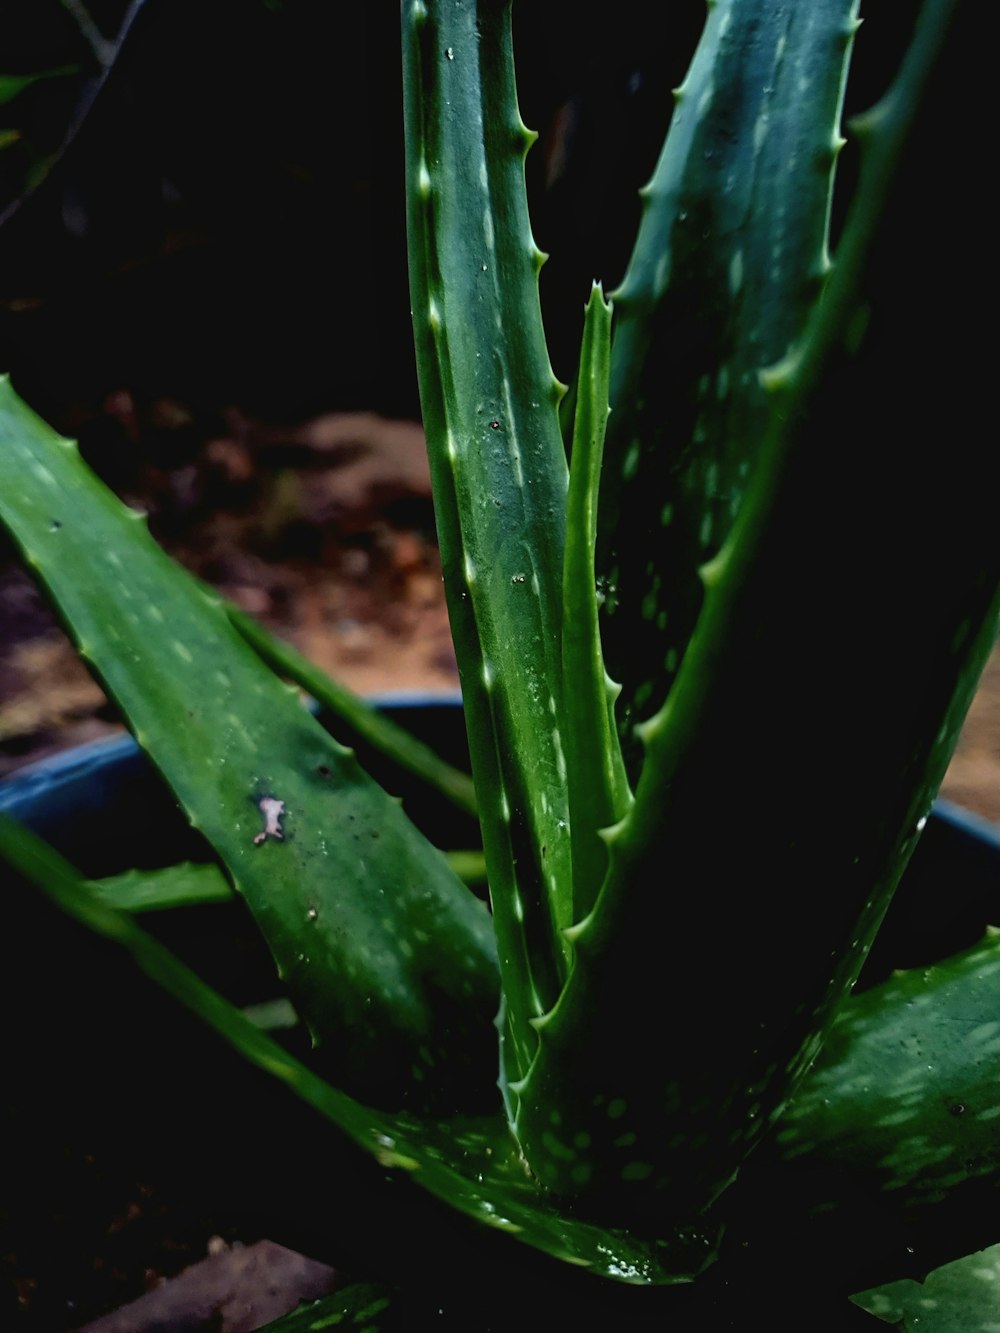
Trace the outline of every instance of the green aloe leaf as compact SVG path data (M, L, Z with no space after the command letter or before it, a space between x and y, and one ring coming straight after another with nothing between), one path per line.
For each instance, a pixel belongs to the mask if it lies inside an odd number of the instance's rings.
M927 5L895 80L867 123L859 183L826 290L793 350L766 378L767 428L745 498L722 547L698 572L706 595L692 636L665 705L639 729L645 758L629 812L606 836L610 866L593 911L573 928L574 965L559 1001L538 1024L539 1050L523 1088L518 1131L531 1165L550 1186L632 1218L645 1207L701 1210L721 1194L814 1059L835 1006L849 991L927 815L997 627L1000 610L1000 554L985 493L986 475L976 435L943 475L912 468L901 419L916 431L927 406L906 385L923 348L928 376L941 353L918 286L898 285L903 257L911 256L912 210L903 208L914 160L902 152L938 63L952 8L945 2ZM863 295L871 297L873 342L865 357L844 346L850 319ZM636 1059L636 1042L653 1040L655 1057ZM932 559L936 581L913 577Z
M563 576L564 613L562 643L563 663L563 706L572 851L574 919L582 919L592 907L608 865L601 833L624 817L631 800L620 749L614 713L618 690L605 671L598 618L599 602L595 587L594 555L597 524L597 506L608 404L611 309L596 284L587 305L578 379L567 512L567 534Z
M513 100L508 5L414 0L405 5L415 316L452 612L466 684L498 931L510 1002L502 1022L509 1093L521 1102L516 1145L503 1118L374 1111L340 1092L284 1050L28 837L0 824L6 854L69 912L112 940L237 1047L370 1151L470 1215L592 1270L641 1284L695 1276L716 1250L710 1209L806 1071L852 981L921 826L997 623L1000 568L981 448L963 451L972 392L942 333L920 323L923 282L897 307L879 284L901 230L873 251L875 232L953 1L927 0L896 84L857 128L864 149L858 197L821 304L798 323L769 370L741 344L772 321L744 266L785 224L774 197L757 201L767 225L709 274L747 316L730 360L725 335L713 353L714 385L696 380L689 429L719 447L696 467L677 455L674 480L709 526L687 522L683 557L693 594L647 698L633 675L630 707L652 712L636 731L645 759L632 805L607 742L590 754L604 780L591 808L574 796L561 729L586 689L604 722L609 701L585 588L586 674L567 675L563 589L584 593L594 467L570 501L587 537L562 567L565 469L552 432L556 397L537 314L537 264L523 205L524 131ZM100 674L252 907L313 1030L339 1046L342 1067L399 1066L400 1088L486 1049L497 965L489 920L355 761L314 726L234 633L219 605L179 574L59 440L4 388L0 394L0 508ZM901 979L837 1021L828 1058L839 1082L826 1099L807 1081L781 1130L786 1166L850 1163L862 1183L849 1209L889 1196L931 1204L995 1173L991 1108L981 1107L996 1027L968 998L994 975L982 955L932 969L921 981ZM820 146L802 255L825 260L825 208L843 72L807 99L815 31L831 41L850 5L780 6L723 0L709 14L707 79L686 86L698 123L752 72L759 155L719 150L745 195ZM908 382L921 373L959 384L946 423L957 479L921 476L892 441L919 433ZM604 356L596 341L584 358L579 417L584 461L598 454ZM572 862L598 824L617 816L598 875L577 894ZM868 294L875 355L855 364L858 303ZM661 637L675 634L657 585L637 605ZM953 1019L950 1048L923 1021L940 1003ZM886 451L905 465L889 489L876 476ZM618 475L630 484L644 456L629 442ZM674 252L652 287L670 291ZM830 1202L818 1189L802 1212L810 1217ZM691 157L682 136L671 171Z
M374 1095L400 1097L439 1062L457 1071L470 1059L486 1075L497 990L493 936L488 914L394 802L363 773L353 753L336 744L230 626L224 612L156 546L137 515L121 504L85 467L72 444L61 439L23 404L5 380L0 387L0 512L32 569L46 585L80 650L177 796L192 823L212 844L261 928L292 997L315 1037L325 1041L345 1080L360 1080Z
M1000 1304L1000 1243L944 1266L929 1274L923 1283L904 1280L866 1291L851 1297L855 1303L905 1333L997 1333Z
M1000 1024L996 1023L1000 951L1000 935L992 929L978 945L932 966L896 974L881 985L847 999L838 1012L821 1055L777 1123L774 1132L745 1165L734 1188L721 1201L728 1223L728 1244L722 1263L751 1257L755 1267L792 1271L802 1291L839 1291L843 1296L891 1279L925 1277L930 1270L992 1242L996 1234L996 1198L1000 1177L997 1090L1000 1085Z
M807 1166L817 1153L831 1173L866 1174L868 1189L898 1196L908 1210L933 1206L963 1182L983 1177L1000 1184L1000 1020L997 1015L997 997L1000 992L1000 931L993 930L981 944L936 966L899 973L878 987L854 997L838 1013L825 1044L822 1059L783 1116L775 1139L780 1153L786 1161L802 1160Z
M220 599L220 603L233 625L269 666L304 689L324 708L347 723L355 733L396 763L402 769L416 776L441 793L460 809L472 815L477 813L475 789L471 778L443 760L432 750L352 691L339 684L290 646L277 638L252 617L235 606Z
M487 1116L454 1115L447 1119L374 1109L341 1092L285 1050L255 1022L209 986L127 914L108 908L96 887L83 880L68 863L31 832L0 815L0 854L26 879L46 892L62 910L100 935L127 949L138 966L157 984L200 1017L245 1058L286 1085L289 1090L346 1133L387 1170L399 1170L465 1214L566 1261L612 1277L643 1284L684 1281L712 1258L712 1236L703 1229L684 1230L655 1240L593 1225L563 1214L527 1172L502 1110Z
M709 8L702 40L680 89L661 157L644 191L642 223L625 278L613 296L616 313L612 358L611 414L601 495L598 568L605 596L602 628L610 673L624 685L619 715L632 766L641 758L632 730L661 706L692 634L704 598L699 568L721 549L738 513L767 432L771 407L759 373L786 354L802 334L829 269L827 232L842 100L858 7L857 0L823 0L789 6L721 0Z
M107 906L134 914L183 907L222 903L233 900L233 890L219 867L213 863L186 863L154 870L132 870L93 882L92 886ZM448 864L465 883L477 884L485 881L485 865L481 852L468 850L444 853Z
M287 1315L262 1327L259 1333L327 1333L331 1331L354 1330L358 1333L387 1333L391 1330L403 1330L398 1310L393 1309L396 1293L378 1283L353 1283L330 1295L302 1306Z
M232 887L219 867L213 863L198 863L186 862L157 870L131 870L92 883L92 888L106 906L115 910L136 914L184 907L214 904L233 901Z
M524 1072L538 1043L532 1024L555 999L566 971L569 949L561 931L572 923L572 880L564 746L560 723L562 568L568 474L556 407L562 391L551 372L541 320L537 277L543 258L532 240L525 198L524 157L533 138L520 119L514 84L509 3L456 4L451 0L405 0L402 19L411 301L423 416L427 438L446 591L462 685L504 983L503 1062L511 1082Z
M717 1234L712 1221L694 1228L599 1226L561 1210L559 1202L528 1175L503 1114L441 1118L375 1111L338 1092L259 1029L261 1024L214 992L130 917L107 907L98 886L85 883L67 863L32 834L6 819L0 819L0 854L74 918L129 950L138 965L156 982L210 1024L231 1045L348 1134L386 1168L398 1170L475 1219L567 1261L633 1284L680 1282L703 1269L716 1254ZM848 1047L856 1047L871 1065L871 1088L879 1095L880 1054L894 1054L900 1018L909 1011L915 985L928 999L913 1015L919 1027L935 1027L934 991L944 985L955 994L950 1011L959 1031L973 1035L985 992L991 987L1000 942L994 935L983 946L936 969L930 990L923 970L849 1002L838 1026ZM841 1144L853 1134L862 1143L858 1156L877 1172L880 1146L867 1144L869 1110L850 1095L849 1079L840 1116L810 1111L844 1072L836 1040L829 1056L803 1088L799 1106L786 1114L780 1144L789 1145L788 1129L806 1123L812 1139L791 1165L807 1186L794 1198L797 1227L808 1228L810 1215L828 1212L829 1179L845 1172ZM749 1216L756 1234L785 1199L782 1175L771 1172L739 1186L736 1197L744 1196L734 1213L736 1241L744 1232L740 1216ZM989 1081L992 1064L980 1065L979 1044L959 1039L967 1058L950 1085L970 1098ZM855 1230L880 1193L877 1179L871 1188L850 1195L848 1212L840 1221L838 1245ZM778 1263L787 1261L787 1244L778 1245Z

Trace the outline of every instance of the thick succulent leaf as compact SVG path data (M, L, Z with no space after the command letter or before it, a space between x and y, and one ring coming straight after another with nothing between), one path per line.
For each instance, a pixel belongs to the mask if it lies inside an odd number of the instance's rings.
M607 857L600 832L621 820L631 799L615 723L614 706L618 691L605 672L600 635L594 564L598 495L608 403L610 308L596 284L587 305L578 377L567 512L567 533L563 577L564 612L562 642L563 674L563 709L571 833L574 919L581 919L592 907L605 873Z
M1000 1323L1000 1244L948 1264L930 1273L923 1283L905 1280L860 1293L852 1297L855 1303L905 1333L995 1333Z
M176 794L190 820L212 844L257 920L297 1006L317 1038L329 1039L332 1058L371 1095L396 1097L435 1063L480 1059L484 1073L491 1062L483 1032L497 1007L493 936L488 915L394 802L363 773L352 753L337 745L228 624L224 612L154 544L138 515L127 509L86 469L72 444L57 437L4 383L0 389L0 512L32 569L41 577L87 661L125 714L130 726Z
M117 910L136 913L227 902L233 899L233 890L219 867L212 862L200 863L185 862L177 865L154 870L131 870L118 875L92 882L92 887L106 905ZM481 853L473 850L444 853L453 871L466 883L477 884L485 881L485 864Z
M608 1276L643 1284L681 1281L706 1265L713 1253L713 1237L704 1230L685 1230L656 1239L645 1239L562 1215L529 1175L500 1108L491 1116L421 1117L411 1112L384 1112L365 1105L339 1091L280 1046L251 1019L205 983L130 916L107 907L97 890L34 834L0 814L0 855L28 880L44 890L61 909L97 933L127 949L141 970L211 1027L234 1048L345 1132L386 1169L406 1172L427 1190L475 1219L560 1258Z
M185 863L154 870L132 870L91 883L91 887L102 903L110 908L135 914L184 907L223 903L233 899L233 890L219 867L213 863Z
M601 495L598 570L605 593L603 631L610 674L624 685L619 714L632 765L642 757L631 731L662 704L693 630L703 600L699 568L721 548L739 509L767 427L770 407L758 373L783 356L801 335L826 273L828 215L843 90L858 0L819 0L798 6L723 0L709 7L703 38L680 90L660 161L643 195L643 218L626 277L615 296L610 423Z
M1000 1186L1000 1024L996 1007L1000 986L1000 932L993 931L980 945L937 966L898 974L881 986L852 998L838 1014L826 1042L821 1061L784 1114L775 1139L784 1160L802 1159L807 1168L817 1155L834 1180L864 1173L869 1190L897 1193L907 1210L933 1206L963 1182L983 1177ZM826 1209L836 1206L833 1188Z
M440 1119L374 1111L339 1093L262 1032L259 1017L242 1013L209 988L128 916L109 909L101 899L99 887L84 883L68 864L27 831L0 818L0 853L28 878L47 891L63 909L95 931L125 947L144 971L216 1030L225 1040L348 1134L387 1169L397 1169L471 1217L567 1261L621 1280L639 1284L676 1282L701 1270L714 1256L717 1238L712 1223L693 1228L605 1228L560 1212L558 1201L529 1177L502 1115ZM809 1226L811 1217L828 1211L829 1174L805 1175L807 1188L794 1198L794 1207L783 1214L782 1160L772 1161L768 1174L741 1182L736 1195L750 1195L729 1212L737 1255L743 1255L742 1239L757 1244L760 1231L780 1221L775 1261L780 1271L790 1258L788 1218L796 1235ZM793 1165L798 1176L805 1161L823 1163L828 1152L827 1172L844 1175L845 1165L835 1157L843 1126L833 1135L823 1122L816 1128L816 1142ZM850 1216L843 1218L828 1259L837 1280L836 1252L865 1216L877 1191L850 1194ZM978 983L977 974L958 961L956 974L963 988ZM847 1017L843 1025L867 1037L868 1023ZM883 1041L890 1049L895 1038L891 1011ZM860 1107L857 1128L863 1133L866 1110ZM878 1013L874 998L865 997L865 1005ZM918 1010L924 1023L931 1008ZM895 1008L907 1002L896 996ZM760 1263L760 1248L752 1256Z
M1000 1184L1000 1109L1000 1025L996 1004L1000 974L1000 932L994 930L979 946L933 967L900 973L881 986L855 997L837 1014L819 1064L784 1115L777 1138L783 1157L807 1156L820 1141L825 1159L854 1167L864 1163L879 1176L881 1188L935 1201L951 1186L978 1175L992 1176Z
M895 170L951 14L948 4L929 5L897 78L870 123L856 199L824 297L795 351L768 378L769 426L746 497L722 550L701 570L706 600L666 705L641 728L646 757L632 807L607 839L611 864L593 913L573 930L575 963L558 1005L537 1024L540 1050L524 1086L518 1132L531 1165L551 1187L591 1197L586 1206L633 1216L644 1208L702 1209L723 1190L814 1058L833 1009L848 992L929 809L998 623L1000 565L987 473L971 410L945 474L913 470L907 445L930 412L947 420L956 410L953 394L912 396L914 365L934 384L943 350L935 333L958 316L951 285L935 287L935 306L912 280L913 215L907 191L918 184ZM843 344L860 292L871 297L871 343L859 358ZM642 1041L654 1042L652 1059L636 1058ZM935 582L914 577L932 560ZM587 1063L573 1056L587 1043Z
M230 603L221 602L230 622L272 668L307 691L320 706L345 723L357 737L362 738L404 770L424 781L470 815L477 814L476 790L470 777L443 760L431 749L351 690L341 685L286 643L278 639L252 617Z
M294 1311L262 1327L259 1333L328 1333L332 1329L338 1333L342 1330L364 1331L368 1333L389 1333L393 1330L402 1330L396 1292L380 1284L359 1282L351 1284L321 1299L301 1305Z
M542 258L532 239L526 208L523 161L532 137L521 122L514 90L509 1L405 0L402 19L411 298L419 380L447 597L463 690L505 992L504 1062L511 1078L523 1071L537 1043L531 1023L556 998L569 951L561 932L572 920L569 826L565 794L566 766L559 715L561 592L567 470L556 407L561 391L550 369L541 321L537 277Z
M921 1279L935 1268L992 1242L995 1235L1000 1174L1000 1106L1000 1025L997 1020L1000 936L993 930L981 943L932 967L900 973L873 989L850 997L838 1013L822 1053L767 1140L744 1167L734 1188L720 1201L728 1222L725 1261L794 1271L802 1288L848 1293L903 1277Z

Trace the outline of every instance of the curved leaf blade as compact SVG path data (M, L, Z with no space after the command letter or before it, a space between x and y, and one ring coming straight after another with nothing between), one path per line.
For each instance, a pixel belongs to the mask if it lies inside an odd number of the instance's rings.
M851 1298L857 1305L905 1333L996 1333L1000 1303L1000 1243L933 1271L922 1283L905 1280L857 1294Z
M567 470L557 411L562 390L550 368L539 306L538 273L544 258L533 242L527 210L523 161L533 138L520 119L514 83L510 1L458 4L451 0L405 0L402 18L410 285L417 364L448 605L462 685L500 955L504 972L503 1060L508 1086L523 1073L537 1045L532 1023L554 1000L567 967L568 947L561 931L572 922L570 844L565 792L566 764L560 720L561 594Z
M779 1153L787 1161L821 1159L832 1171L864 1172L872 1189L899 1195L909 1209L931 1206L962 1182L984 1176L1000 1183L1000 1021L997 1016L997 997L1000 992L1000 931L993 931L981 944L936 966L897 974L882 985L853 997L840 1011L827 1038L821 1060L783 1115L776 1137Z
M26 878L47 893L62 910L98 934L122 946L151 979L198 1016L249 1061L277 1080L377 1159L386 1170L399 1170L464 1214L565 1261L620 1280L641 1285L684 1282L710 1262L714 1254L712 1233L697 1229L643 1238L621 1229L601 1227L564 1214L530 1176L500 1108L492 1115L452 1115L448 1120L412 1112L387 1112L367 1106L336 1088L271 1038L250 1018L202 980L130 916L107 907L96 888L80 878L71 865L29 831L0 814L0 855Z
M331 1055L372 1094L399 1098L437 1064L477 1062L484 1078L491 1064L488 1033L496 1005L495 949L489 915L392 799L363 773L353 754L334 742L230 626L220 606L158 548L142 525L85 467L72 444L61 439L17 398L6 379L0 386L0 514L70 627L82 655L124 712L135 735L173 789L190 820L212 844L257 920L297 1007L316 1038L331 1043Z

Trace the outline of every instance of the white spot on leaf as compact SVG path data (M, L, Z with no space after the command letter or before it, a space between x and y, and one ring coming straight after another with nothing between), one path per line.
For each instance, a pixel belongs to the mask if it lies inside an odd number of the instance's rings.
M279 840L283 840L284 835L279 823L285 812L285 805L283 801L266 795L259 800L258 805L265 818L265 828L255 836L253 840L254 845L261 845L269 836Z

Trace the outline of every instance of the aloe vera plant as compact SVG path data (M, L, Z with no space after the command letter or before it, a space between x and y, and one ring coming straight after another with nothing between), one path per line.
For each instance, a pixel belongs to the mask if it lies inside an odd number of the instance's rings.
M543 328L523 169L530 142L515 96L510 4L408 0L402 5L410 273L415 343L448 603L460 671L475 785L409 744L171 564L136 519L88 473L74 451L4 387L0 399L0 516L219 865L91 885L24 831L2 826L5 855L88 927L126 947L145 971L355 1140L468 1214L574 1263L638 1284L694 1283L706 1301L756 1299L788 1258L843 1321L858 1287L905 1276L898 1253L857 1254L858 1218L890 1194L904 1226L995 1179L995 936L935 969L849 995L928 812L998 622L1000 561L975 448L963 449L960 412L946 479L912 466L905 433L947 419L932 383L914 405L912 378L955 365L941 334L898 298L913 143L954 41L957 3L926 0L881 98L851 125L860 163L834 247L831 214L845 87L859 19L857 0L715 0L676 103L624 281L608 300L596 285L587 303L567 441ZM233 890L250 908L321 1061L308 1068L193 975L133 918L152 904L225 898ZM458 804L479 809L490 911L355 760L309 716L269 667L307 688ZM786 1228L834 1238L840 1273L777 1227L752 1282L738 1254L775 1198L787 1201ZM921 1275L955 1258L944 1234L916 1260ZM844 1200L829 1197L846 1161L856 1184ZM488 1107L499 1034L499 1093ZM994 1241L985 1219L970 1247Z

